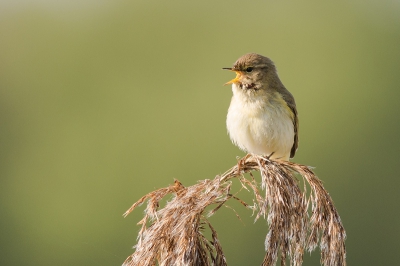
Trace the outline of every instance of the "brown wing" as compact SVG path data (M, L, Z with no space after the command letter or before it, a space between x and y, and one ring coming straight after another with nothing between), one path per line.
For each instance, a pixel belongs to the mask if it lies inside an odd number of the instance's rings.
M291 149L290 158L292 158L294 157L298 147L298 137L299 123L297 111L295 106L291 107L292 106L289 106L293 112L294 114L293 125L294 123L294 141L293 145Z
M294 98L290 93L289 91L285 90L284 97L283 97L286 102L288 106L292 111L294 115L293 115L294 135L294 141L293 145L291 149L290 158L293 158L295 155L296 151L298 147L298 138L299 124L298 115Z

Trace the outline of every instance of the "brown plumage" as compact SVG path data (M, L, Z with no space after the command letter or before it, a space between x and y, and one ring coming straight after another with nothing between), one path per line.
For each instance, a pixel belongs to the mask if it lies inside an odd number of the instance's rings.
M239 58L234 64L232 68L223 68L236 72L237 77L226 84L232 84L233 95L230 107L228 111L227 124L228 131L232 141L244 151L254 154L266 156L272 156L272 158L288 160L289 158L293 158L298 147L298 130L299 126L298 115L294 98L291 93L287 90L279 78L274 64L268 57L253 53L249 53Z

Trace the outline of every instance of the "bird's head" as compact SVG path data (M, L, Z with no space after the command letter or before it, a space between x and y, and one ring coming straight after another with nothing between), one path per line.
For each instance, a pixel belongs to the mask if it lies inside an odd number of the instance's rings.
M232 84L236 84L240 88L244 90L252 90L256 91L261 89L266 90L279 80L274 63L268 58L264 56L254 53L248 53L239 58L234 64L232 68L224 68L222 69L233 71L236 73L236 77L224 85Z

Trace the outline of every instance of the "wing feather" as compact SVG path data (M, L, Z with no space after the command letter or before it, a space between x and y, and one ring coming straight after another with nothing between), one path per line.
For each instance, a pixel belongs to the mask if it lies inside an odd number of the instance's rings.
M291 94L290 92L285 89L284 96L285 97L283 97L288 106L291 110L293 114L292 121L293 121L294 129L294 140L293 145L291 149L290 156L290 158L293 158L295 155L297 148L298 148L299 140L298 134L299 130L299 124L298 115L294 98Z

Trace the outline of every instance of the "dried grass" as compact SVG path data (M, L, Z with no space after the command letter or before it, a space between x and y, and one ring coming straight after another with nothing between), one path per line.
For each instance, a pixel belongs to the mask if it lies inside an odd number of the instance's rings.
M204 266L213 265L223 266L227 264L217 233L207 219L229 200L234 199L256 212L256 220L261 217L266 218L269 226L269 230L265 240L265 248L266 252L262 265L266 266L275 265L280 255L282 265L289 261L291 265L302 265L304 251L313 251L319 244L321 252L321 264L327 266L346 265L346 255L345 242L346 234L340 218L331 198L320 181L309 167L291 162L270 160L259 156L247 155L236 165L223 174L211 180L202 180L197 184L186 188L177 180L171 186L153 191L140 199L123 215L126 216L138 206L147 201L147 205L144 218L138 223L142 226L138 238L134 253L126 259L123 266L144 265L200 265ZM233 179L239 180L244 188L254 193L254 205L250 206L230 193L230 189ZM250 178L246 178L244 174L252 171L261 171L261 187L257 183L250 173ZM163 208L159 209L159 202L169 194L173 195L172 199ZM211 231L211 240L207 239L203 233L207 226ZM296 177L297 172L303 179L303 191L299 186L300 182ZM208 206L216 206L210 212L205 213ZM309 183L310 191L308 194L306 183Z

